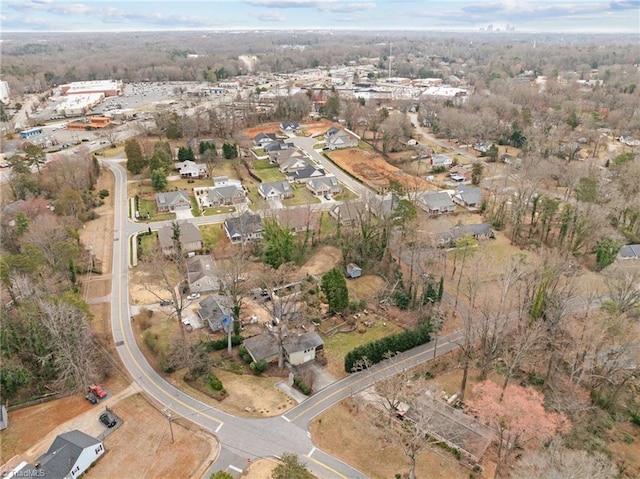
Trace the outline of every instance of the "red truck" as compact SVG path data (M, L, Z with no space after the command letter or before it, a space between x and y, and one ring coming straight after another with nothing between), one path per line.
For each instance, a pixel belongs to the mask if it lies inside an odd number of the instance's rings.
M107 392L99 385L91 385L89 388L89 392L93 394L96 398L101 399L102 399L107 396Z

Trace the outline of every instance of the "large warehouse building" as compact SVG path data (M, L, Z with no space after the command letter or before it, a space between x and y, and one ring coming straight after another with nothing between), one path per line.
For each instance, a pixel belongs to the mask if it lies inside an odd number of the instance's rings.
M86 94L104 94L105 97L116 96L123 94L123 83L119 80L99 80L95 81L89 81L75 82L59 86L63 95Z

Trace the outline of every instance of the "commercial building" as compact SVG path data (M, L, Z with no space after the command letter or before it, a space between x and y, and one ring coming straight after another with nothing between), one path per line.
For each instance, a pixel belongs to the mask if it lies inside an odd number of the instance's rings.
M105 97L105 93L90 93L86 94L74 94L67 97L67 99L56 107L57 114L66 117L77 116L81 116L85 114L90 110L102 102Z
M66 126L68 130L84 130L99 129L107 127L111 122L109 118L101 116L95 116L87 118L68 122Z
M9 87L8 82L4 81L0 81L0 102L7 104L9 103L10 90Z
M61 92L64 96L82 94L93 94L95 93L102 94L106 97L122 95L123 91L123 83L119 80L99 80L95 81L89 81L75 82L63 85L60 86Z

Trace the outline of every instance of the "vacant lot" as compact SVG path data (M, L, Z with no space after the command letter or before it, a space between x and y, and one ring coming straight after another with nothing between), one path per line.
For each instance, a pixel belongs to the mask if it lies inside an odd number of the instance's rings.
M388 479L408 471L409 462L399 447L389 440L385 440L383 430L377 426L368 409L356 399L350 398L331 408L315 419L311 426L312 437L316 446L355 467L373 479ZM468 479L470 471L459 464L452 455L438 451L438 456L434 453L424 453L417 458L416 477L434 479Z
M340 249L332 246L323 246L299 269L299 273L300 278L304 278L307 275L322 275L334 267L340 267L342 260L342 253Z
M357 149L336 150L328 153L327 156L339 166L349 173L377 191L385 191L389 186L390 180L398 181L406 190L427 190L432 187L429 183L417 177L405 173L400 169L390 164L376 152L370 149Z
M197 430L184 427L181 418L172 422L173 442L167 419L162 413L154 408L141 395L134 395L123 400L112 408L114 412L124 423L105 439L104 443L108 453L85 474L89 479L122 477L164 478L169 477L200 477L215 457L217 445L213 438Z

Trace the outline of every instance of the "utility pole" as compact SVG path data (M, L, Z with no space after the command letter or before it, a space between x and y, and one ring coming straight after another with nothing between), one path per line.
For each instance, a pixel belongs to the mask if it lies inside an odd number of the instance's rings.
M166 418L168 419L171 437L171 442L174 443L174 435L172 425L172 418L171 413L167 408L164 410Z
M390 42L390 49L388 65L388 78L391 78L391 65L392 47L392 42Z

